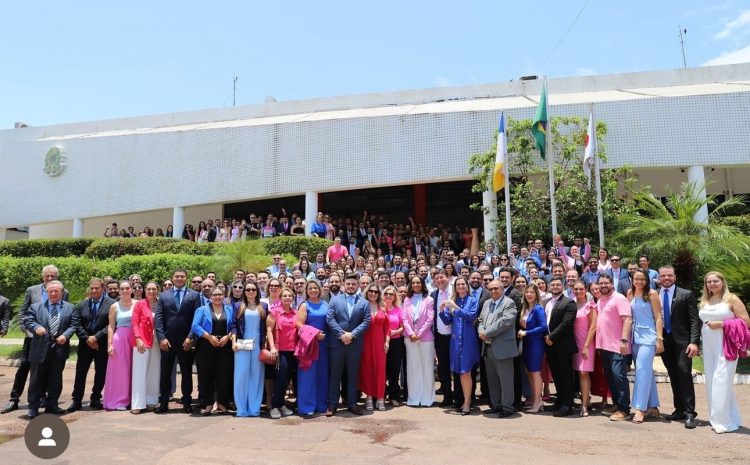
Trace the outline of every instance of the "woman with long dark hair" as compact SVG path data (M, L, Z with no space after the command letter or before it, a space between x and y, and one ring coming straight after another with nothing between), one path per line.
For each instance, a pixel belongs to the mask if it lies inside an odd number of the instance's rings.
M235 315L231 329L232 350L234 351L234 399L236 407L236 417L259 417L263 393L265 366L259 359L259 353L265 342L267 306L260 301L260 292L256 283L248 282L244 288L242 302Z

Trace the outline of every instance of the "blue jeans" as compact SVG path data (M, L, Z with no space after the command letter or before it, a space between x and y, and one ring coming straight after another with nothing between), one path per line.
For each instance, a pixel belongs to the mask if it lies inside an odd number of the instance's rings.
M631 356L604 350L600 350L603 368L605 373L614 404L621 413L630 414L630 388L627 374L631 359Z

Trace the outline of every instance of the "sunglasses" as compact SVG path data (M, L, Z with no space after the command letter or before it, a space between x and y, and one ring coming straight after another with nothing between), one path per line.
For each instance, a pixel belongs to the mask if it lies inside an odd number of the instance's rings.
M244 289L244 287L240 285L236 285L238 286L233 286L233 289Z
M192 284L202 284L202 281L200 280L194 280L193 279Z
M170 283L167 283L163 284L163 287L173 287L174 285Z
M396 294L392 292L388 292L384 293L384 296L395 296Z
M379 290L375 289L371 289L367 291L369 292L367 293L372 293L379 294Z
M134 289L132 290L141 290L145 289L141 286L136 286L132 288Z
M268 287L271 288L277 288L281 287L280 285L276 284L269 284Z
M225 296L222 294L212 294L211 298L212 296L212 298L215 297L219 297L223 298Z
M257 288L247 288L243 291L248 292L257 292Z

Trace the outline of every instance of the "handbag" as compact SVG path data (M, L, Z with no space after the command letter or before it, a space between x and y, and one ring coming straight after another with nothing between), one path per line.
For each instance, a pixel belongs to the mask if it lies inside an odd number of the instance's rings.
M236 345L239 350L246 351L250 351L254 350L255 346L255 339L237 339L236 341Z
M262 348L259 355L259 360L263 363L269 365L274 365L277 363L277 359L274 358L271 354L270 350L266 348Z

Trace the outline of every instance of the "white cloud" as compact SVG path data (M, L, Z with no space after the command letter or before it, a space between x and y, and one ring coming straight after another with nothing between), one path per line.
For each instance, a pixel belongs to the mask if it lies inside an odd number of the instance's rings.
M750 45L731 52L726 52L704 63L703 66L720 65L742 63L750 62Z
M750 25L750 10L746 10L740 14L740 16L724 25L724 29L715 35L714 34L714 39L725 39L729 37L734 33L739 30L742 32L746 32L746 28L745 30L744 27Z
M576 75L579 76L588 76L597 74L595 70L591 68L585 67L577 67L575 70Z

